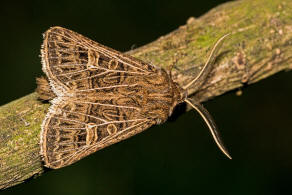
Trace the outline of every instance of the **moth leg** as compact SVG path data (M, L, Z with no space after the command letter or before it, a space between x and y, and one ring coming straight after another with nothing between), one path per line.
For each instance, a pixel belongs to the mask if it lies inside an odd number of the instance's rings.
M207 77L211 71L218 52L221 47L223 43L223 40L230 34L226 34L223 36L217 41L212 49L210 54L205 64L201 70L200 71L196 78L194 79L185 86L182 88L187 89L194 84L195 92L200 88L202 84L204 84L205 81Z
M221 151L230 159L232 159L232 158L225 147L218 131L218 129L213 118L210 114L203 106L203 105L198 102L191 101L190 99L186 99L185 102L191 105L201 116L204 120L208 127L214 140Z

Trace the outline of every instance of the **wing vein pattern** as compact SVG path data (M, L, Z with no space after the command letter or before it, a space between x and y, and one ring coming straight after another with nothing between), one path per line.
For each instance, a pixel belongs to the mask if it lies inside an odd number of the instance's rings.
M94 152L110 145L139 133L156 123L153 120L146 117L142 112L145 108L145 102L150 101L144 98L148 95L145 88L149 91L151 85L154 85L149 78L157 75L158 68L95 42L79 34L61 27L53 27L44 33L44 41L41 52L42 56L43 71L47 74L51 88L56 95L42 125L41 142L41 153L44 159L45 166L52 168L59 168L69 165ZM164 86L156 84L160 90L163 90ZM163 98L158 96L152 95L152 100L156 97ZM163 79L163 84L169 82Z

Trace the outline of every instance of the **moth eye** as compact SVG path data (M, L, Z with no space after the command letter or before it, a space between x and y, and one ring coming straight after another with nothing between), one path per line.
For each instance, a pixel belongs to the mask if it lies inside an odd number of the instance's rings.
M113 59L109 61L108 66L109 69L116 69L118 65L118 61L114 59Z
M109 135L113 134L117 132L117 128L114 124L110 124L107 126L107 130L109 134Z

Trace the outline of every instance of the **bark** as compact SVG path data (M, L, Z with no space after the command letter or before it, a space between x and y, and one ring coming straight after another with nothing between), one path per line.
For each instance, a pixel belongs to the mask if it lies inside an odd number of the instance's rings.
M288 0L240 0L226 3L215 8L199 18L190 18L185 25L153 42L128 53L147 62L167 68L174 64L173 79L183 86L193 79L206 60L210 51L216 40L225 34L232 33L225 42L208 78L200 90L195 94L193 85L189 91L189 96L193 95L198 101L205 101L232 90L254 83L280 71L292 69L292 52L288 52L292 49L292 1ZM40 125L44 117L49 105L39 101L35 92L8 104L0 107L0 190L21 183L31 177L42 174L44 170L39 152Z

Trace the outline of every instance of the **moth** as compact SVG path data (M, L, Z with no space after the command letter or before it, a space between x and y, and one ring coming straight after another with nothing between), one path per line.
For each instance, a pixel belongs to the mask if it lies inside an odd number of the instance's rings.
M187 98L189 86L195 85L197 91L205 80L211 70L216 55L226 35L222 37L216 42L206 63L195 78L184 87L173 81L170 73L159 67L144 62L128 55L121 53L91 40L73 31L60 27L52 27L44 33L44 39L41 51L42 68L48 79L41 78L37 80L38 84L37 91L42 99L51 99L51 105L41 126L40 143L41 154L44 162L44 166L55 169L67 166L97 151L141 132L154 125L165 122L177 104L185 102L191 105L202 117L206 123L216 143L220 149L227 157L231 158L219 136L215 123L208 111L199 103Z

